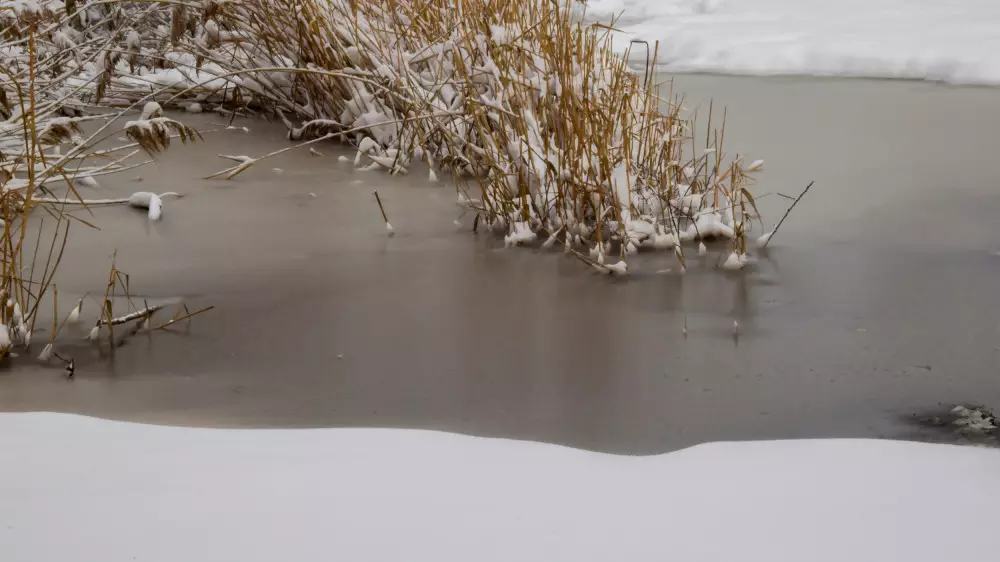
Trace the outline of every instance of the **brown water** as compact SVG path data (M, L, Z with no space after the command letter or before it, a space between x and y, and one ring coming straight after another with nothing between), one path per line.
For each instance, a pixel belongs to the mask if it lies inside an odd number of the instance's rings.
M66 311L77 295L103 293L112 252L131 277L134 292L150 298L183 298L193 307L215 305L217 309L195 319L189 331L133 338L108 361L83 344L65 344L62 349L79 361L75 380L65 380L60 369L18 365L0 374L0 410L50 410L170 424L252 427L379 426L417 427L547 441L604 451L647 454L712 440L818 437L934 438L902 418L957 402L1000 406L1000 309L995 298L1000 267L1000 234L993 222L1000 210L1000 170L993 162L1000 117L1000 91L905 82L684 76L676 81L691 107L728 106L728 150L767 160L758 191L796 195L811 179L817 184L793 213L754 272L730 276L714 268L716 254L695 262L686 276L654 272L674 265L666 255L641 255L637 274L621 281L598 276L559 252L501 249L492 238L454 227L454 192L447 184L430 184L422 174L401 178L350 170L336 145L321 147L325 158L298 151L264 162L231 183L197 179L228 165L216 153L261 154L286 145L279 127L250 122L253 133L213 133L202 146L173 149L133 184L126 173L87 195L110 196L141 190L186 192L187 198L167 201L163 221L151 225L139 211L118 207L94 211L102 232L76 228L58 280ZM376 187L398 234L389 240L372 197ZM759 200L767 218L777 220L787 202L775 194Z

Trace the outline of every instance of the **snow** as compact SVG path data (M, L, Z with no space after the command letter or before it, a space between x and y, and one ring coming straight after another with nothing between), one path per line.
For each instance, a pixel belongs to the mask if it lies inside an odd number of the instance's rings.
M67 323L73 324L79 322L80 315L82 307L83 300L81 298L77 304L74 308L70 313L67 319Z
M972 409L959 405L954 408L950 412L956 416L956 418L953 423L966 429L976 432L985 432L997 429L996 420L992 415L979 409Z
M149 209L151 205L152 199L156 194L149 192L143 192L141 191L133 193L129 198L128 203L130 207L144 209Z
M736 252L731 252L728 256L722 267L727 270L736 271L742 269L744 263Z
M505 238L505 246L515 246L532 242L537 238L537 234L531 230L530 226L527 222L519 221L512 224L511 232Z
M623 260L612 264L608 264L604 266L609 273L616 275L622 276L627 275L627 263Z
M657 249L661 249L675 248L679 242L678 238L672 233L659 233L659 232L652 237L652 246Z
M476 562L592 561L823 562L894 560L937 562L957 557L990 561L996 558L994 509L1000 499L1000 452L991 449L872 440L813 440L706 444L654 457L615 456L545 444L413 430L376 429L222 430L149 426L50 413L0 414L0 437L5 459L0 468L0 558L6 562L77 560L172 562L180 560L310 560Z
M148 120L152 118L160 116L162 113L162 108L157 102L151 101L145 104L143 109L141 113L139 121L143 121Z
M99 188L100 186L99 182L94 178L90 176L83 176L75 178L74 182L80 187L89 188Z
M709 238L718 237L731 238L735 237L735 232L733 228L724 222L719 212L708 210L702 212L698 217L695 223L690 225L685 233L685 238L691 240L698 238Z
M624 14L615 27L626 32L615 38L615 49L623 52L631 38L659 42L659 59L668 70L749 74L795 74L925 79L961 83L1000 84L1000 60L994 54L1000 50L1000 2L990 0L590 0L586 19L606 22L624 9ZM635 63L645 60L646 49L636 44L631 54Z
M162 201L160 197L154 194L152 194L149 201L148 212L148 219L152 221L156 221L160 219L162 214Z

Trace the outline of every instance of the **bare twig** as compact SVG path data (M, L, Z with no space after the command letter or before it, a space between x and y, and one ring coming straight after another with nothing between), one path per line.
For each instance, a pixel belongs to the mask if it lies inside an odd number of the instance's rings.
M194 312L188 313L180 317L174 318L167 322L154 328L154 330L162 330L176 323L189 319L194 316L214 309L214 305L205 307Z
M766 241L762 244L762 248L766 248L784 221L789 215L791 211L809 190L814 185L814 181L811 181L803 191L797 196L792 204L791 204L775 227L771 232Z
M109 325L113 326L127 323L134 320L151 317L154 313L163 308L166 305L152 305L125 315L113 318L110 321L104 318L97 321L97 326L102 326Z

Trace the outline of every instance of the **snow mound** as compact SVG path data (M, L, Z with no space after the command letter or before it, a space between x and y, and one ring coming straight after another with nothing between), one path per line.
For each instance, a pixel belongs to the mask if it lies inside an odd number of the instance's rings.
M1000 59L994 54L1000 50L1000 3L990 0L593 0L588 3L587 20L605 21L624 11L616 27L625 31L616 38L616 49L623 52L632 38L660 42L660 59L670 71L713 72L733 74L849 76L922 79L969 84L1000 84ZM632 48L635 61L645 60L645 48Z
M938 562L960 556L983 561L996 559L994 508L1000 500L1000 452L990 449L872 440L815 440L710 444L650 457L615 456L538 443L482 438L427 431L382 429L218 430L150 426L47 413L0 414L0 436L5 460L0 466L0 558L6 562L53 560L151 561L206 560L272 561L277 560L427 561L446 562L574 561L825 562L892 560Z

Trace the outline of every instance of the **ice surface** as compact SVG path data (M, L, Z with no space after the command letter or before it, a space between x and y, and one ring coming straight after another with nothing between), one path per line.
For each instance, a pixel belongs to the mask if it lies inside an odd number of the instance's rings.
M876 561L939 562L959 556L976 560L996 560L994 510L1000 499L1000 452L988 449L874 440L811 440L709 444L653 457L615 456L544 444L412 430L375 429L217 430L151 426L48 413L0 414L0 439L5 455L0 471L0 558L6 562L77 560L168 562L214 560L264 561L309 560L476 562L592 561L805 562Z
M1000 83L1000 16L1000 2L986 0L590 0L586 19L606 21L614 14L625 11L615 27L626 32L616 39L616 49L624 51L630 38L660 42L660 60L672 71L702 71L739 74L797 74L929 79L958 83ZM633 59L637 61L646 57L645 48L633 48Z

